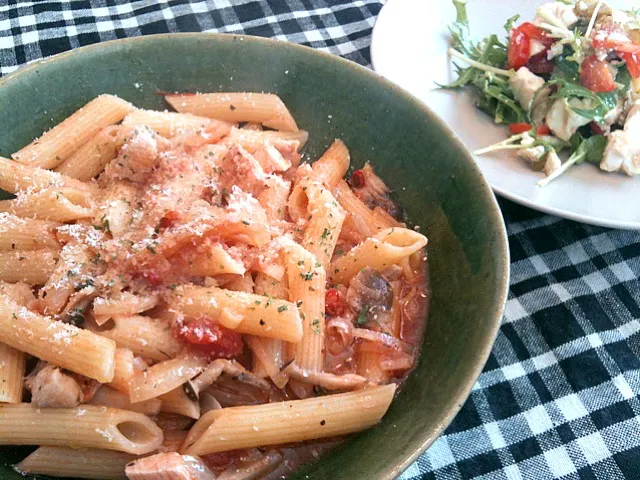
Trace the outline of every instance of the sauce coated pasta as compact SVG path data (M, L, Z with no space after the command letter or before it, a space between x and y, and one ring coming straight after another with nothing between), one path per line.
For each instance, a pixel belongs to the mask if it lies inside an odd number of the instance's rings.
M426 238L402 224L400 208L389 198L389 190L368 164L345 179L350 163L347 146L337 139L315 163L300 163L308 133L300 129L283 102L276 95L252 93L171 94L165 97L175 112L141 110L112 95L101 95L8 159L0 158L0 188L15 195L0 205L0 444L39 446L15 468L20 472L65 477L143 480L174 478L182 480L280 478L338 444L344 436L372 426L383 418L400 383L417 361L426 315Z

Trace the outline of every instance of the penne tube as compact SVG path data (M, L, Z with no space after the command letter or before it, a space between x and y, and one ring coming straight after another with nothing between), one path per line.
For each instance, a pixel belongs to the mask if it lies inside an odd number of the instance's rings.
M146 415L155 415L160 412L162 403L159 399L155 398L140 402L132 403L128 394L123 393L104 385L97 390L97 392L88 404L121 409L140 413Z
M213 143L220 138L229 133L231 126L229 123L186 113L165 112L140 109L135 109L124 118L122 125L126 126L145 125L147 126L163 137L170 138L175 136L203 130L207 132L209 143ZM210 135L215 132L215 135Z
M222 244L218 243L205 243L197 250L197 256L192 260L187 262L180 270L186 275L193 276L213 276L223 274L245 275L246 270L244 264L240 260L233 258Z
M297 364L303 369L314 372L322 371L324 359L325 302L326 276L325 270L313 254L309 252L298 244L292 242L283 249L286 260L289 296L289 300L297 305L302 319L302 340L295 345L289 344L287 355L288 359L295 359Z
M9 213L0 213L0 251L18 250L18 251L42 249L47 248L55 250L59 250L61 247L55 236L55 229L62 224L55 222L22 218Z
M188 113L199 116L213 118L230 122L255 122L276 130L291 131L297 131L298 129L295 121L285 105L277 95L247 92L230 92L228 93L181 94L166 95L165 100L177 111L181 113Z
M92 100L69 117L46 132L42 136L12 155L15 160L21 163L48 169L54 168L61 164L102 129L118 122L133 108L131 104L112 95L101 95Z
M182 453L189 455L202 455L238 449L305 441L348 434L368 428L378 423L387 410L392 400L396 387L393 383L383 386L351 392L320 397L250 406L231 407L211 411L202 416L191 429L181 449Z
M330 188L334 187L345 176L350 164L350 154L345 144L341 140L336 139L318 160L312 164L312 172L314 179L323 183Z
M94 300L93 305L93 313L97 317L128 316L134 315L151 309L158 304L158 295L138 295L127 292L122 292L118 298L105 298L99 297Z
M111 340L74 326L57 321L52 321L47 318L29 311L12 300L6 295L0 295L0 341L17 349L51 363L104 383L112 382L114 374L115 343Z
M179 387L184 383L197 375L204 370L208 362L206 358L202 356L190 353L186 353L173 359L158 363L149 368L135 374L130 383L130 397L132 403L141 402L158 397Z
M176 308L188 315L195 316L205 315L216 319L224 326L240 333L249 334L264 337L281 339L290 342L298 342L302 335L302 326L299 312L294 303L279 299L243 292L239 292L211 287L201 287L193 285L186 285L176 290Z
M150 453L162 445L162 431L145 415L129 411L90 405L84 405L74 408L35 408L31 404L23 403L12 405L0 404L0 445L23 445L64 446L80 448L96 448L120 451L138 455Z
M189 398L185 392L182 386L180 386L158 397L161 402L161 411L169 413L173 413L196 419L200 418L200 406L198 402Z
M383 230L352 248L348 253L331 263L329 269L329 277L332 282L345 284L363 268L372 267L378 271L382 271L394 265L398 264L403 260L421 249L427 245L427 237L407 228L394 228Z
M87 328L92 328L102 336L112 339L118 347L130 349L135 355L157 361L162 361L175 357L183 346L172 335L170 324L166 321L138 315L132 316L116 316L111 319L113 323L113 328L96 328L88 324Z
M96 480L126 480L125 466L139 456L127 453L108 450L48 446L40 447L16 465L15 469L23 475L45 475L57 477L69 477Z
M25 354L21 351L11 347L3 343L0 343L0 403L19 403L22 401L23 383L26 361Z
M303 247L316 257L325 270L330 263L346 214L336 201L330 191L313 182L306 182L307 188L305 192L308 198L307 211L311 218L308 223L301 243Z
M100 189L94 184L82 182L62 174L41 168L24 165L15 161L0 157L0 189L13 193L32 188L36 189L47 188L72 188L83 192L94 197L99 195Z
M129 382L135 373L134 364L134 355L131 350L123 348L117 348L115 352L114 363L114 377L111 383L107 384L112 388L129 396Z
M63 223L93 217L93 211L90 198L86 193L73 188L63 187L59 188L41 190L31 193L19 192L16 199L6 200L0 200L0 212L5 212L21 217L55 221Z
M287 132L289 131L259 131L234 128L230 130L228 135L221 142L228 145L238 144L251 153L253 153L257 150L263 148L266 142L273 144L282 141L299 142L298 150L306 144L309 136L308 132L302 130Z
M72 155L60 165L56 169L56 171L69 177L77 179L81 181L88 181L95 177L103 171L107 164L116 158L118 150L124 142L124 137L122 134L122 128L118 126L108 126L100 131L92 138L83 145Z
M44 285L56 267L56 262L59 254L57 250L49 249L39 249L41 250L17 251L0 251L0 281L11 282L9 283L22 282L32 285Z
M355 234L359 242L376 234L377 232L386 228L388 223L381 221L366 204L355 195L344 180L340 180L332 189L333 195L344 209L347 215L344 222L344 228Z

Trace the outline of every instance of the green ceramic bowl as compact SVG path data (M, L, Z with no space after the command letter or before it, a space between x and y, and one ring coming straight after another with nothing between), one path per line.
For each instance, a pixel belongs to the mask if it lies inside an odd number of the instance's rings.
M243 36L208 34L181 34L152 36L109 42L74 50L28 66L0 80L0 155L7 156L99 94L113 93L141 107L160 109L167 108L157 91L264 91L278 93L292 112L299 126L311 133L306 158L316 158L334 138L343 138L350 150L354 167L368 160L395 191L398 202L406 208L410 221L429 237L430 287L430 311L422 355L416 368L380 425L359 435L294 476L303 479L393 479L409 466L438 436L458 412L485 363L499 327L507 291L509 259L504 224L492 192L468 153L450 130L420 102L371 71L343 59L289 43ZM0 452L0 479L23 479L4 464L16 463L26 450L4 446Z

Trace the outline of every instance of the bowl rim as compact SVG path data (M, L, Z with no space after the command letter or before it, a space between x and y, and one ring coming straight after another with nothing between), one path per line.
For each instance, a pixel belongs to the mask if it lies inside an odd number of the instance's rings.
M434 434L425 438L394 464L387 467L379 473L379 480L392 480L396 478L421 456L441 435L456 416L471 393L472 388L485 366L496 339L501 324L508 295L510 275L510 256L506 226L495 195L477 164L464 144L445 122L425 104L411 94L373 70L334 54L310 47L279 39L234 33L194 32L181 32L146 35L105 41L76 48L29 63L0 78L0 89L41 66L102 50L117 50L121 45L128 44L136 45L179 37L227 42L242 41L247 43L270 45L315 56L340 67L354 69L360 74L367 76L385 88L402 97L413 105L447 134L462 152L468 165L477 176L484 194L488 197L490 211L485 213L495 221L496 239L499 243L500 254L497 259L498 269L497 275L498 285L493 315L489 320L491 329L484 343L475 356L475 361L468 376L461 384L456 395L442 414L445 420L439 424Z

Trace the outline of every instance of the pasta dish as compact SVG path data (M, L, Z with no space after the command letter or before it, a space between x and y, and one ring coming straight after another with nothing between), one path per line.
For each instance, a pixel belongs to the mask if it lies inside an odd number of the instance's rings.
M21 473L96 479L179 480L281 478L339 443L344 436L377 425L387 410L399 385L416 363L422 339L427 305L425 237L401 222L402 210L391 200L389 190L368 163L345 179L351 161L346 144L336 139L314 163L301 162L301 150L308 138L277 95L260 93L166 94L173 111L142 110L113 95L100 95L9 158L0 158L0 188L15 196L0 203L0 445L38 446L14 468Z

